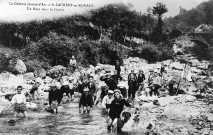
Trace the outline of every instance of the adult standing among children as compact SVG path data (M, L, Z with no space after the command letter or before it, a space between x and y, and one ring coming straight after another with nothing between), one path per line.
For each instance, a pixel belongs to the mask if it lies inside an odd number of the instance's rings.
M114 90L114 100L111 102L112 103L105 106L110 109L109 112L109 117L108 126L107 128L110 132L111 128L113 133L117 133L117 124L118 120L120 117L122 110L123 112L124 106L130 107L131 106L125 99L121 98L121 94L120 90Z
M137 90L137 76L135 72L134 74L134 70L131 70L131 72L128 76L128 87L129 85L128 93L128 97L134 99L135 98L135 94Z
M127 74L128 72L128 66L130 65L128 65L130 61L129 60L127 55L125 55L125 59L123 60L124 68L124 73Z
M151 72L149 73L148 82L148 86L151 86L153 82L154 75L154 71L152 69L148 72Z
M163 86L166 86L168 84L169 76L168 72L165 70L164 71L162 75L162 82Z
M25 118L27 115L26 100L26 99L25 95L21 93L22 91L22 86L18 86L17 89L17 94L14 96L13 97L11 101L11 104L8 106L7 111L9 110L12 105L14 105L14 116L17 117L19 113L22 113L24 116Z
M155 96L159 96L159 91L158 91L161 87L162 79L160 75L160 73L155 72L154 75L153 82L153 86L152 93L153 91ZM149 94L152 95L152 94L153 93Z
M76 68L77 64L77 62L74 55L73 54L70 60L70 63L69 63L71 67L71 70L74 72Z
M161 76L163 74L165 70L165 66L163 62L161 64L160 72Z
M117 75L120 76L121 69L120 65L121 67L119 60L116 60L115 66L115 70L117 70Z
M98 85L99 84L101 75L100 74L100 69L96 69L98 70L95 70L94 79L95 83Z
M137 78L139 79L137 81L138 85L144 82L145 78L145 76L142 70L139 70L139 73Z

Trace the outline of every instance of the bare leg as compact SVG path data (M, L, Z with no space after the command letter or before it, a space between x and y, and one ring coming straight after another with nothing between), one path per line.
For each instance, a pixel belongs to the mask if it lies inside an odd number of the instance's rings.
M71 95L71 101L75 100L74 99L74 95L75 94Z
M27 112L25 110L23 113L24 117L27 117Z
M90 106L88 106L87 109L87 113L90 114Z
M57 115L58 111L59 104L57 104L55 108L54 107L55 110L55 112Z
M115 118L112 124L112 133L115 133L116 135L117 131L117 123L118 119L116 118Z
M84 106L83 109L83 113L86 113L87 111L87 107Z
M108 118L108 128L107 126L108 131L111 131L112 122L113 122L111 118Z

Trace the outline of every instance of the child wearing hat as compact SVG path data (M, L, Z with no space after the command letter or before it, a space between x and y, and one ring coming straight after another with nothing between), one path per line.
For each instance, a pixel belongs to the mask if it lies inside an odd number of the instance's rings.
M109 113L109 118L108 125L107 129L110 130L112 129L112 132L115 133L117 132L117 124L118 120L120 117L120 115L124 108L124 106L129 107L131 106L125 99L121 98L121 91L117 89L115 90L114 91L114 100L110 103L112 104L107 105L108 108L110 108Z
M108 113L109 112L109 108L106 107L107 105L108 107L110 103L111 105L111 103L114 98L113 94L115 93L111 90L108 90L108 92L106 96L105 95L102 101L102 107L104 111Z

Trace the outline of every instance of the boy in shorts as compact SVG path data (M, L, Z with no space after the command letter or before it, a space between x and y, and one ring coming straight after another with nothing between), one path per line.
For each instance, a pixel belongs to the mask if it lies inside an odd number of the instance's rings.
M26 110L27 112L26 103L26 99L25 95L21 93L22 89L22 86L18 86L17 89L17 94L13 96L12 101L11 99L11 103L8 107L7 112L11 106L14 105L14 109L15 115L14 113L15 118L19 113L22 113L24 116L25 118L27 115Z

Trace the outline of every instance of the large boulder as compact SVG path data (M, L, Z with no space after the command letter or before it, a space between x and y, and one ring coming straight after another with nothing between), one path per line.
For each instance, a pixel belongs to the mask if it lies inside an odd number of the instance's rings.
M175 63L171 63L170 66L171 68L179 70L183 70L184 64L182 64L178 62L173 62Z
M191 60L189 60L189 62L191 65L191 66L195 67L193 66L198 66L202 64L198 61L200 60L194 59Z
M9 80L10 74L9 72L4 72L0 74L0 80L6 81Z
M39 68L41 69L38 69L34 71L34 75L37 77L45 77L46 76L46 72L43 68Z
M32 72L28 72L30 73L27 73L23 75L23 79L28 80L34 80L35 78L34 73Z
M196 100L196 97L195 96L187 95L186 98L186 102L192 102Z
M4 110L5 111L10 103L11 102L7 100L3 97L5 96L0 96L0 116Z
M25 73L27 70L27 68L24 62L20 59L15 59L17 60L14 60L15 65L14 66L12 65L9 66L13 69L12 70L20 74Z
M58 65L53 67L48 71L51 73L56 72L54 71L59 71L67 69L65 68L67 67L63 67L62 65Z
M166 118L173 120L177 120L188 121L189 119L193 117L197 117L205 113L206 111L207 110L203 107L199 106L199 104L195 103L198 105L193 104L194 102L193 103L189 102L184 103L184 102L180 103L173 103L169 104L165 107L164 112L160 115L166 116Z

